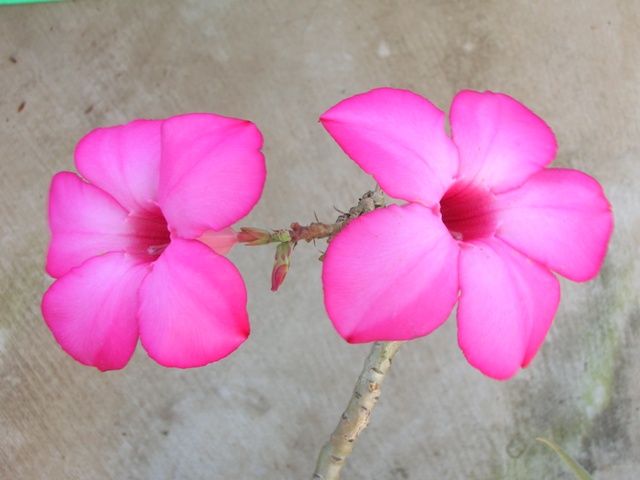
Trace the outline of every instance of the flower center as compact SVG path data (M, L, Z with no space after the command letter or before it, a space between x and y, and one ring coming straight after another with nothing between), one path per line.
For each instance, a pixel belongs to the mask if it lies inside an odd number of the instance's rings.
M472 184L454 183L445 194L440 202L440 210L443 222L454 239L461 241L470 241L476 239L489 237L493 235L497 228L497 219L495 213L495 196L486 188Z
M160 209L153 211L149 211L142 213L131 213L127 219L127 221L132 228L134 241L128 251L128 253L144 258L149 261L154 261L164 251L171 241L168 225Z

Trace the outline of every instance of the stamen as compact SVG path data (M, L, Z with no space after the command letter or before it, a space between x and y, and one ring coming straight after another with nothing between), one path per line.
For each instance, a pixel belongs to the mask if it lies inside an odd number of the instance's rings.
M166 248L169 244L170 243L165 243L167 244L149 246L147 249L147 253L151 256L159 256Z

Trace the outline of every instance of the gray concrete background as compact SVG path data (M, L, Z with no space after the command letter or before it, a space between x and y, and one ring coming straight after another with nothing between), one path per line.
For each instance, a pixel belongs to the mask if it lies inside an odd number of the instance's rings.
M298 247L285 286L275 295L268 290L273 250L237 248L230 254L247 280L252 337L230 358L206 368L186 371L163 369L150 360L140 347L125 370L103 374L76 363L60 350L41 318L38 302L50 282L42 269L48 238L45 209L50 178L58 170L74 170L72 155L76 142L91 129L141 118L160 118L191 111L207 111L254 120L264 133L269 176L262 202L241 225L280 228L293 221L332 220L335 206L348 209L373 183L346 158L317 122L317 116L345 97L379 86L406 87L429 98L446 111L455 92L464 88L505 92L522 101L552 125L561 146L554 166L579 168L600 180L613 206L616 228L600 277L585 285L562 281L563 299L551 332L533 364L506 383L487 379L468 365L457 347L453 320L430 336L404 345L396 358L371 425L360 440L344 471L343 479L573 479L555 455L533 439L542 435L561 444L600 479L626 480L640 477L640 321L638 243L640 232L640 3L633 0L482 1L235 1L89 0L0 8L0 225L0 479L114 479L309 478L319 451L346 403L369 346L349 346L334 332L323 310L318 254L323 245Z

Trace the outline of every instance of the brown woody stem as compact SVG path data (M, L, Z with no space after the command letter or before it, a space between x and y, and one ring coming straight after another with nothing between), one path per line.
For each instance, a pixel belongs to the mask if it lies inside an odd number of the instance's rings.
M298 242L303 241L310 242L319 239L327 238L328 242L347 225L352 220L364 214L385 206L383 193L377 185L375 190L365 193L359 200L357 205L338 217L335 223L330 224L326 224L319 222L315 222L305 226L301 225L297 222L292 223L289 229L274 230L270 233L265 230L241 227L240 241L252 245L261 245L269 243L281 243L288 242L295 246ZM263 237L261 241L256 241L256 237L251 235L257 231Z
M371 413L376 404L381 393L380 389L393 357L403 342L375 342L365 362L364 367L356 383L352 397L337 426L327 443L322 447L312 479L317 480L338 480L347 457L351 452L359 435L368 425Z
M357 205L339 216L335 223L327 224L316 222L303 226L296 222L292 223L289 229L271 230L248 227L242 227L238 235L238 241L249 246L254 246L278 243L274 266L272 272L271 290L276 292L284 280L289 269L291 253L299 241L309 242L324 238L329 242L352 220L364 214L385 206L384 195L380 187L376 186L375 190L368 192L360 198ZM324 259L324 253L319 259Z

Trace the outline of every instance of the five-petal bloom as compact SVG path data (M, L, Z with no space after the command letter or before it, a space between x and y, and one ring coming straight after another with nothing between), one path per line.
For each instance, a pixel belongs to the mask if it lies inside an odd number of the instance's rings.
M550 128L528 109L507 95L462 91L453 100L450 116L451 138L444 131L444 113L427 100L409 91L382 88L346 99L325 113L320 121L346 153L379 183L389 196L410 202L402 206L392 205L354 220L329 244L322 270L326 309L337 331L349 342L407 340L429 334L445 321L457 301L458 342L469 362L485 374L498 379L506 379L531 362L548 331L560 299L559 283L551 270L574 281L586 281L596 276L604 257L613 226L611 209L598 182L576 170L544 168L554 159L558 145Z
M125 366L134 352L138 338L151 357L163 365L183 368L201 366L228 356L248 337L249 329L244 282L235 266L223 256L237 240L231 225L245 216L261 196L266 175L261 133L251 122L209 114L188 114L163 120L140 120L121 126L98 129L85 136L76 147L75 163L84 180L74 173L62 172L54 176L50 190L49 219L52 237L48 252L46 270L56 280L43 297L42 309L45 320L63 349L79 362L105 370L118 369Z

